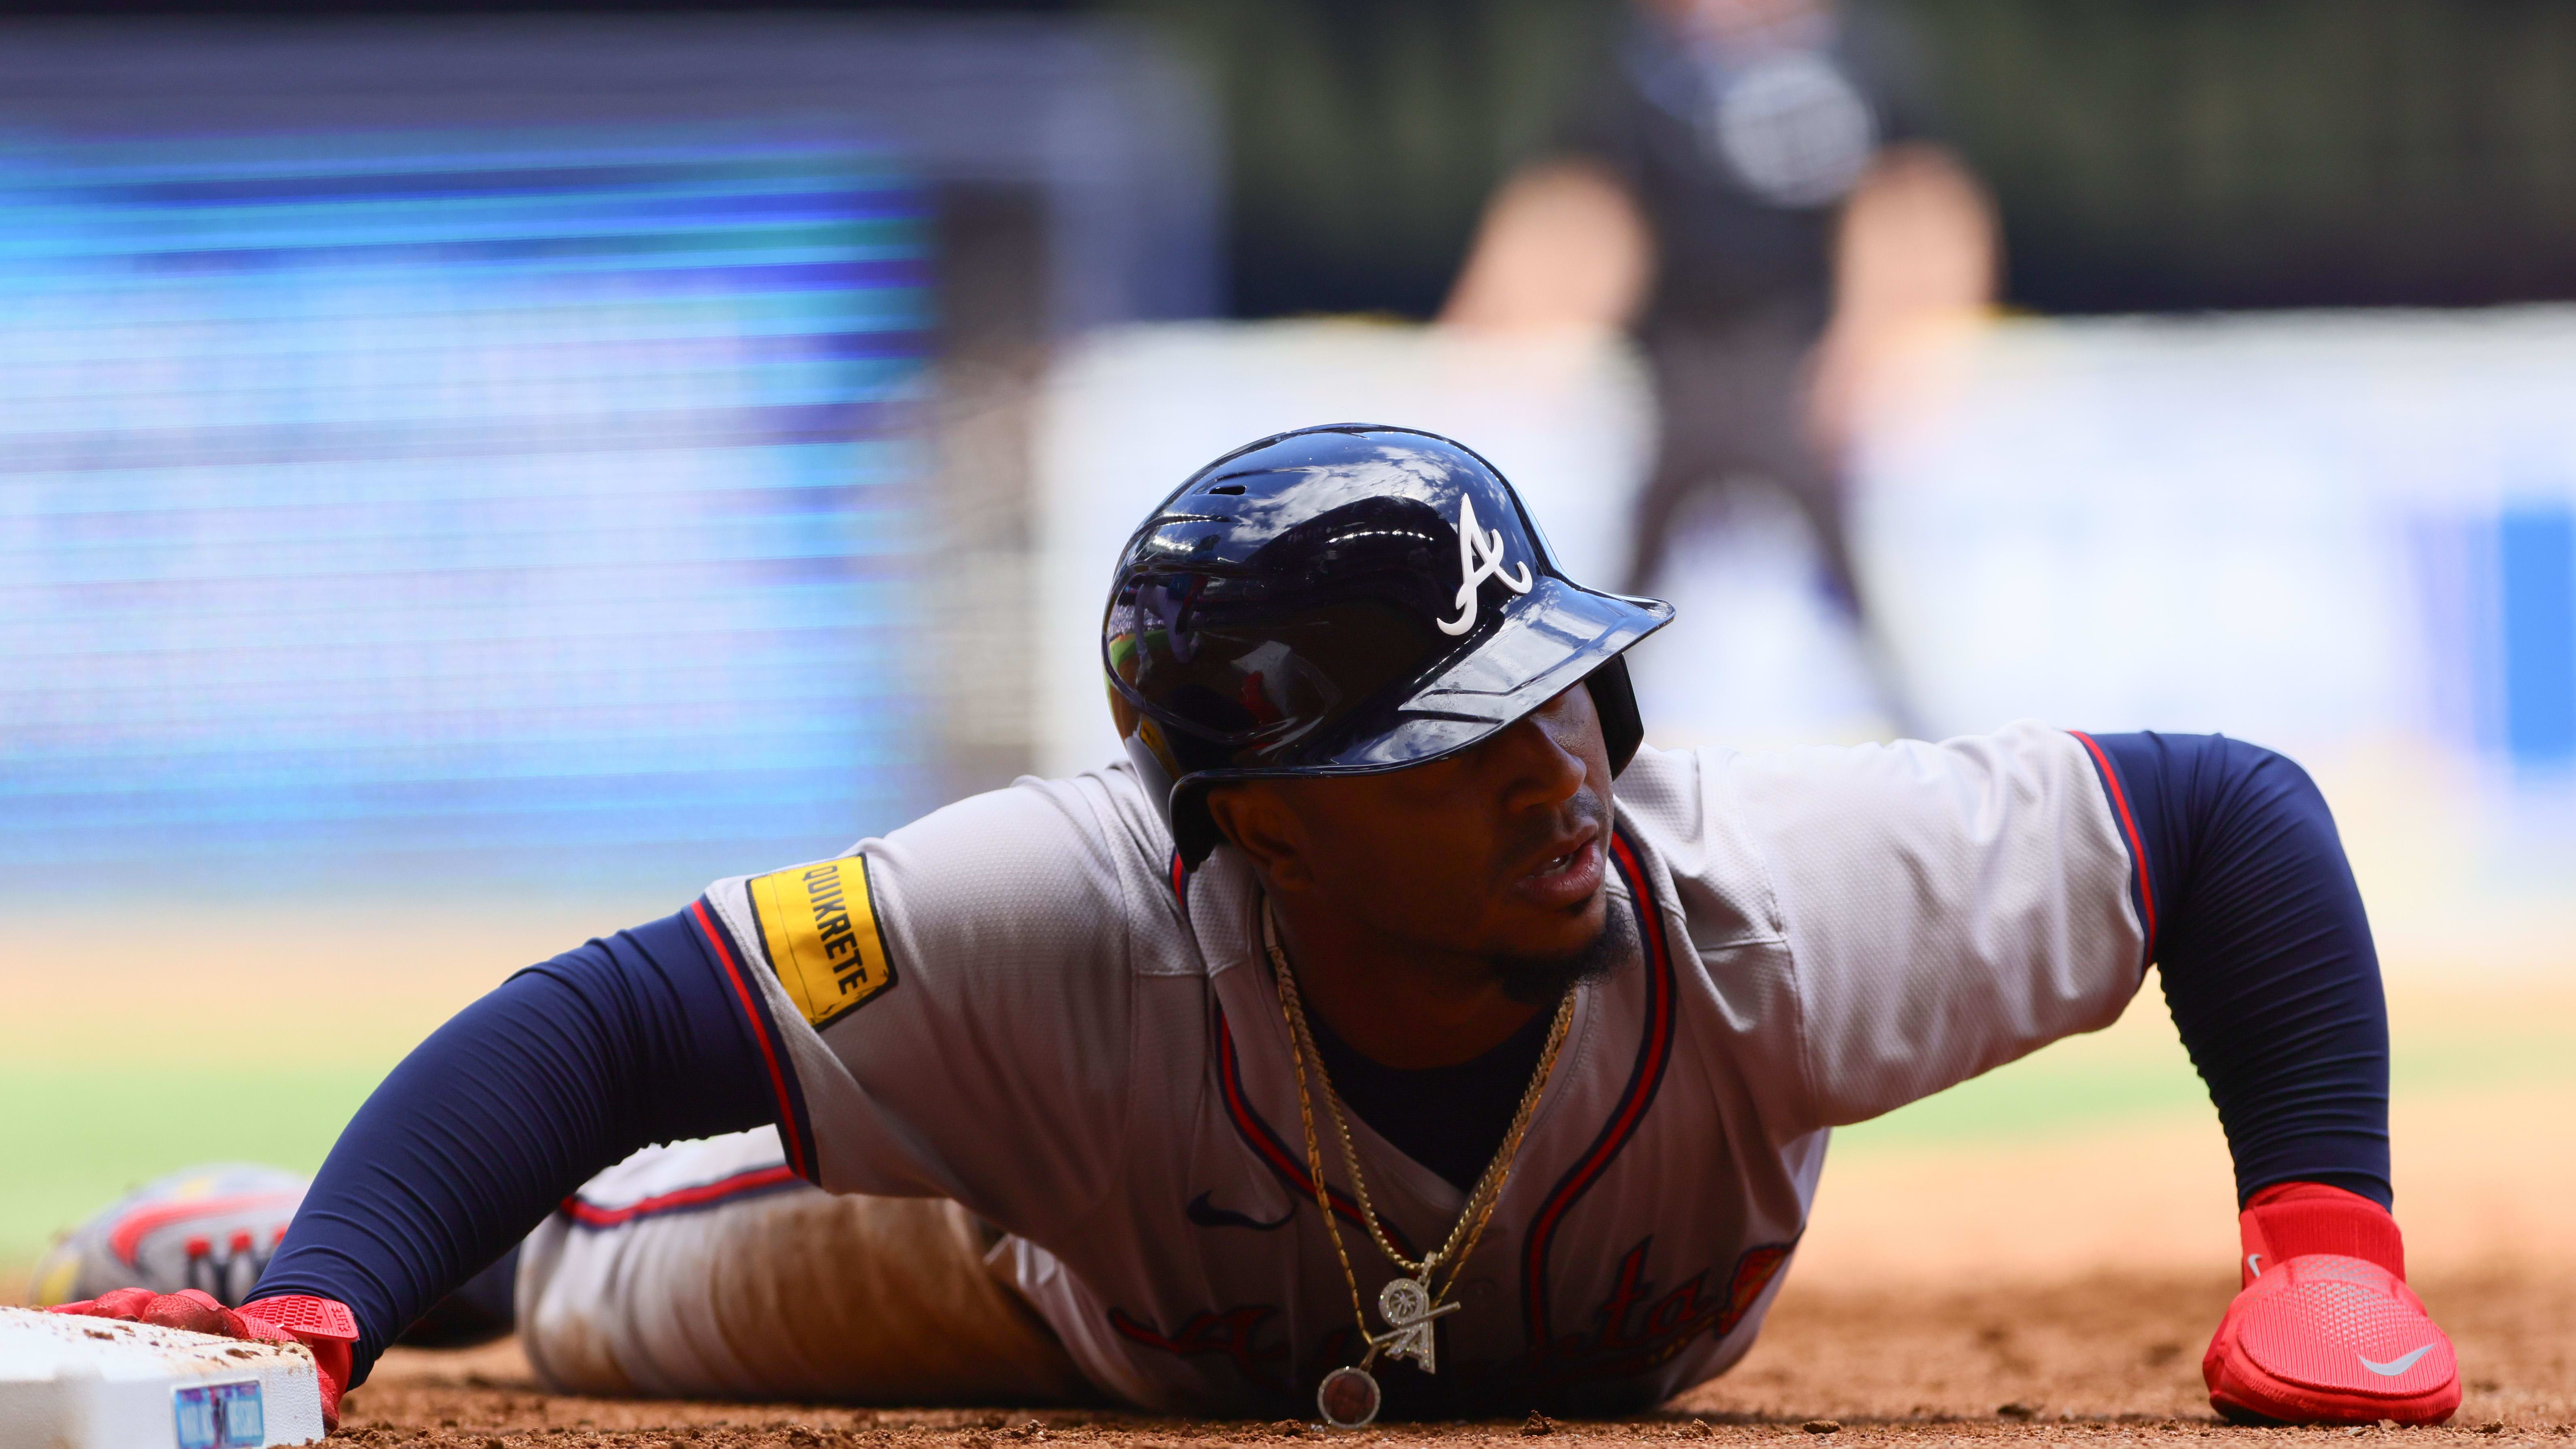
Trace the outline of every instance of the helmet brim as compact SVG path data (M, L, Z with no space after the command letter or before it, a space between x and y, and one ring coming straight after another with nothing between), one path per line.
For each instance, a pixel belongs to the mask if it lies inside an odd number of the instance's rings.
M1371 773L1431 762L1459 752L1543 706L1671 620L1673 606L1660 600L1630 598L1587 590L1556 576L1541 574L1529 595L1508 610L1492 637L1418 688L1392 711L1387 726L1354 739L1330 757L1284 773ZM1200 781L1274 773L1256 770L1202 772Z
M1544 573L1483 644L1416 688L1390 711L1387 725L1354 738L1326 758L1292 765L1202 769L1171 781L1169 789L1176 820L1199 817L1195 799L1208 787L1234 780L1385 772L1429 763L1463 751L1534 711L1618 659L1627 649L1671 621L1675 610L1665 601L1605 594ZM1201 828L1175 828L1185 860L1194 865L1214 839ZM1130 740L1131 752L1150 783L1171 778L1155 754ZM1621 677L1623 721L1604 721L1634 736L1634 706ZM1632 737L1617 742L1614 770L1624 767L1637 742Z

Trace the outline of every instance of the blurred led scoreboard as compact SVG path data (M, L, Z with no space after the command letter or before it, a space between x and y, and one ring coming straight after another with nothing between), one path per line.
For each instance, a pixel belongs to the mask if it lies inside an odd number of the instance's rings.
M903 655L917 470L897 422L922 368L925 262L920 199L896 163L862 150L746 135L525 128L17 146L0 153L0 864L80 870L142 854L300 872L427 855L520 869L534 857L580 870L584 850L716 856L732 842L827 841L900 816L921 766Z
M1202 313L1214 300L1216 192L1203 115L1176 67L1124 30L1083 20L713 15L21 23L0 34L0 897L112 891L145 868L158 890L490 883L533 891L691 892L715 876L826 854L942 799L959 681L993 683L962 617L1016 620L1009 579L965 597L945 567L932 380L954 310L1046 336L1110 321ZM1001 251L958 217L1026 218ZM982 274L950 268L959 235Z

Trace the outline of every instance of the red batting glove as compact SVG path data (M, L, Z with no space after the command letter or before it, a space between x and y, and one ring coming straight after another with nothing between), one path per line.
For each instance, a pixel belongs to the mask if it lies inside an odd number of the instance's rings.
M256 1335L300 1342L312 1353L317 1366L326 1432L338 1429L340 1400L352 1373L353 1346L359 1334L352 1310L336 1300L294 1294L258 1300L245 1304L239 1313L256 1328L273 1330Z
M2202 1367L2214 1408L2235 1422L2439 1424L2459 1406L2461 1391L2454 1347L2404 1281L2403 1242L2394 1218L2375 1202L2339 1188L2313 1183L2285 1183L2257 1192L2240 1216L2242 1285L2206 1351Z
M271 1298L248 1304L239 1310L225 1308L208 1294L192 1288L161 1296L141 1287L113 1291L96 1299L56 1306L50 1312L133 1321L238 1339L304 1345L315 1359L326 1432L338 1429L339 1402L349 1378L357 1329L352 1311L336 1301L304 1296Z
M200 1290L186 1289L174 1294L158 1294L147 1288L126 1288L109 1292L96 1299L54 1306L50 1312L138 1322L239 1339L253 1337L240 1315Z

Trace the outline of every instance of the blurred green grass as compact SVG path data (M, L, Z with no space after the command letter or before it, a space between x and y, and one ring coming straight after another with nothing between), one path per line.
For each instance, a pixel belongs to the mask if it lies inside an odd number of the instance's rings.
M2103 1032L2064 1040L1951 1089L1834 1134L1837 1155L1936 1148L1949 1144L2038 1139L2064 1132L2092 1132L2197 1121L2218 1132L2216 1113L2151 980L2119 1023ZM2395 1098L2576 1081L2576 1015L2562 991L2484 984L2449 1002L2409 994L2391 1002L2391 1094Z
M343 1126L392 1064L289 1068L249 1065L157 1064L102 1061L94 1067L52 1063L0 1066L0 1196L0 1265L15 1277L55 1236L130 1188L150 1178L197 1163L244 1160L309 1172L318 1167ZM0 1300L16 1296L24 1283L0 1283Z

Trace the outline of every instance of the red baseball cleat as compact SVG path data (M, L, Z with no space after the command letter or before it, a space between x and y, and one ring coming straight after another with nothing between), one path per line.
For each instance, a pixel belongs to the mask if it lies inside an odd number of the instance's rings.
M2451 1417L2461 1398L2454 1347L2403 1280L2403 1245L2393 1218L2369 1199L2324 1184L2279 1184L2256 1194L2239 1220L2246 1255L2239 1265L2244 1286L2225 1314L2204 1356L2203 1371L2214 1408L2235 1422L2435 1424Z
M147 1184L93 1216L51 1248L36 1272L31 1298L39 1306L98 1299L119 1289L141 1287L163 1296L191 1288L227 1306L238 1305L252 1292L304 1195L309 1180L277 1169L243 1165L211 1165L178 1172Z

